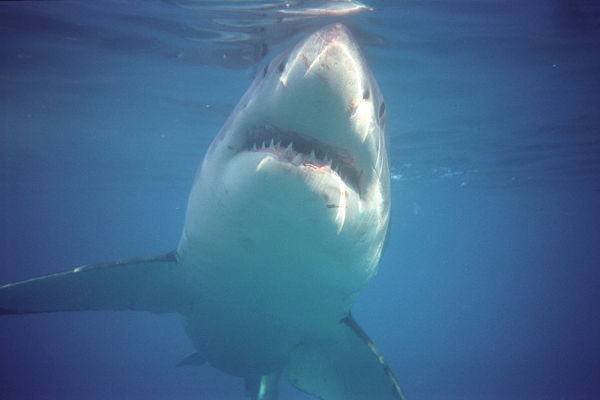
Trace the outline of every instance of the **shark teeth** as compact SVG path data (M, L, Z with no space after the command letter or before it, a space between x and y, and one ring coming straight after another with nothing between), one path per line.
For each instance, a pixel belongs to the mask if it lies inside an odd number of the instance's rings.
M290 142L286 149L285 149L284 153L284 157L288 158L291 157L293 149L293 142Z
M333 157L331 160L326 153L324 158L320 159L317 157L315 149L311 149L309 154L294 151L293 142L290 142L284 150L281 145L281 140L274 144L274 139L271 139L268 146L264 140L259 148L256 142L252 144L252 151L266 150L278 154L282 157L287 159L297 166L306 161L314 164L328 167L339 174L340 168L339 162L334 168L332 167L333 161Z
M248 130L245 142L239 147L240 151L266 152L271 153L280 159L288 162L295 166L305 166L313 168L329 168L331 172L336 174L350 186L354 188L357 193L361 193L361 187L363 171L359 169L353 156L348 150L319 140L308 135L302 135L293 131L287 131L271 124L256 126Z
M271 137L270 143L267 145L266 141L262 141L260 146L256 143L252 143L251 150L253 151L266 150L277 154L291 161L296 165L299 165L304 160L332 168L333 158L330 159L326 153L323 158L319 158L316 153L315 149L311 149L309 154L296 151L293 147L294 142L290 142L284 149L281 145L281 140L276 143ZM337 163L335 169L339 170L341 164Z

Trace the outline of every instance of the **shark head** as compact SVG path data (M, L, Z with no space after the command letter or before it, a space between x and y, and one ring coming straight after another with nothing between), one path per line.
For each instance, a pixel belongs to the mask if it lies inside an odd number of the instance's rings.
M210 147L196 178L189 203L184 239L193 237L207 224L213 228L202 240L209 241L231 232L218 232L224 219L235 218L236 229L247 236L239 243L249 243L256 249L268 247L286 248L292 257L303 258L302 247L294 248L294 243L312 241L326 255L317 261L328 265L329 261L357 266L351 275L357 278L355 288L372 276L376 269L388 231L390 209L390 182L385 130L386 110L379 88L356 42L346 27L334 23L319 30L275 57L258 75ZM213 210L209 216L204 210Z

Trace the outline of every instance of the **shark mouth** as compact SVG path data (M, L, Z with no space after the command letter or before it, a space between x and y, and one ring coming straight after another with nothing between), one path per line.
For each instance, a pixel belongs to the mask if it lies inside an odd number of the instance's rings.
M298 166L302 165L319 169L325 168L337 175L352 189L360 196L361 190L361 174L354 158L349 152L339 147L332 146L313 138L301 135L295 132L283 130L273 125L268 124L263 126L255 127L249 130L244 144L241 151L262 152L272 153L282 160L286 160L292 164Z

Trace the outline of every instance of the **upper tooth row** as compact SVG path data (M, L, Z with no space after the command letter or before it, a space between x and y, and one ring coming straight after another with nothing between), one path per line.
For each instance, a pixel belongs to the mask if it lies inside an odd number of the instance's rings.
M281 147L281 143L280 141L275 144L273 139L271 137L271 141L267 147L264 140L261 145L261 149L275 149L275 147ZM293 147L293 142L290 142L286 148L284 152L284 157L289 157L292 155ZM326 153L323 161L328 167L332 167L332 160L329 159ZM316 155L314 149L312 149L309 156L311 161L317 161ZM296 165L300 163L301 159L300 153L298 153L292 162ZM253 151L259 150L255 142L252 148Z

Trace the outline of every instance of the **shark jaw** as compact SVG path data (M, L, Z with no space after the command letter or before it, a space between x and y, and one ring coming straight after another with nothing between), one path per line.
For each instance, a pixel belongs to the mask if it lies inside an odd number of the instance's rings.
M360 172L352 155L345 148L332 146L313 138L307 137L294 132L287 132L272 125L266 125L261 127L252 129L247 135L247 140L241 151L246 151L271 155L282 162L288 162L297 167L301 166L308 170L313 170L333 175L344 182L343 183L360 195L361 189Z

